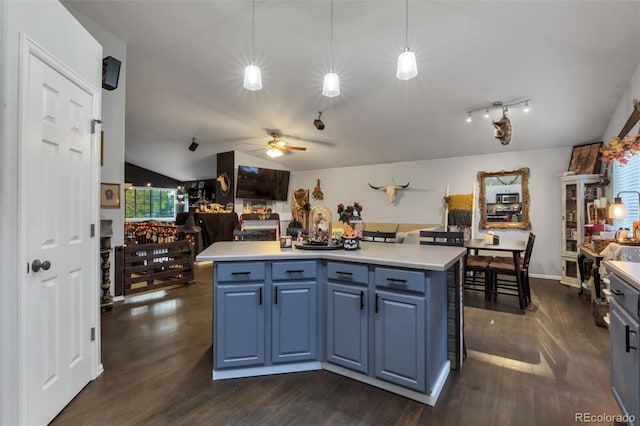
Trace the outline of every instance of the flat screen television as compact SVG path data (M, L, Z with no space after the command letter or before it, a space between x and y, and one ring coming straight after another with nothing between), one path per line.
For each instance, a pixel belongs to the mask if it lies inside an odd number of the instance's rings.
M239 165L238 172L236 190L236 198L246 199L265 200L286 201L288 197L288 192L290 175L290 171L270 169Z

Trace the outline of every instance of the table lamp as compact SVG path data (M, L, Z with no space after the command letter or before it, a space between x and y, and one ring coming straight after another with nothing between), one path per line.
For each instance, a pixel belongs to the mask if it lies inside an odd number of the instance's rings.
M622 201L620 195L624 193L632 193L638 195L639 204L639 211L640 209L640 192L636 191L620 191L615 198L613 204L609 208L609 217L615 219L619 219L628 217L628 208Z

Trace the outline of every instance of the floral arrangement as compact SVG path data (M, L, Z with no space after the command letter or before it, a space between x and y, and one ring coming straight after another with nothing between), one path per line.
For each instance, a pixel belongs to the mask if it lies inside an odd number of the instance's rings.
M634 136L628 136L622 140L617 137L612 138L608 146L604 146L600 148L601 158L603 162L608 163L614 160L618 161L622 165L627 164L629 157L640 151L640 132Z
M338 220L344 223L347 223L353 219L355 215L354 213L357 212L357 216L361 219L362 206L358 202L354 202L352 206L347 206L345 207L342 203L337 206L337 212L339 216Z

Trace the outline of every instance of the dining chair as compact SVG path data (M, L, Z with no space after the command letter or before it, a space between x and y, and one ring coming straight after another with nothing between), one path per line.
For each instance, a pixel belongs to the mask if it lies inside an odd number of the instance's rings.
M518 258L520 273L520 287L518 284L513 257L500 256L496 256L489 265L492 277L491 288L491 293L495 296L499 294L514 296L519 297L520 308L523 309L531 303L531 295L528 269L536 236L530 232L523 257Z
M364 241L379 242L396 243L396 232L389 232L371 231L363 230L362 239Z
M429 245L452 246L458 246L462 247L464 243L464 232L452 231L429 231L421 230L419 234L421 239L420 240L420 245Z

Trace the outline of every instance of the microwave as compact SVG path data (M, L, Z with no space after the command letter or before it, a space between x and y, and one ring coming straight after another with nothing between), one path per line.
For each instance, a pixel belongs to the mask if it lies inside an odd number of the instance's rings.
M496 197L496 203L506 204L515 203L519 203L519 194L517 193L509 193L507 194L497 194Z

